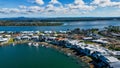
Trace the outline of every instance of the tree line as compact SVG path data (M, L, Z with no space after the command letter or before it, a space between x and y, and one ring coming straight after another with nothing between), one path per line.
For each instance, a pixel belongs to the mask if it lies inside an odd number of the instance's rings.
M11 21L7 20L9 21L0 21L0 26L58 26L63 25L63 23L55 22L21 22L23 21L17 22Z

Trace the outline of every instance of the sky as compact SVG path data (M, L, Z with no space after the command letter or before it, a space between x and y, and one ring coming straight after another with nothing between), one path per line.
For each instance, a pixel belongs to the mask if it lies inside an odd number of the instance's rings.
M11 17L120 17L120 0L0 0L0 18Z

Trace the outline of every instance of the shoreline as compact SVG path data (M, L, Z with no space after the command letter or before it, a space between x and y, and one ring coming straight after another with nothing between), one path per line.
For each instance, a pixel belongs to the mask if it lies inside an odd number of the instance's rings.
M9 43L2 45L0 45L1 47L4 46L9 46L11 44L14 46L18 44L27 44L29 46L27 43L31 42L34 43L38 43L39 45L40 46L45 45L42 47L51 48L58 51L59 53L63 53L65 56L70 57L74 60L75 60L76 65L77 64L80 64L81 62L86 65L88 65L85 67L90 68L95 68L95 66L89 62L86 62L88 61L84 59L88 59L86 57L81 55L82 54L77 54L77 52L72 49L59 46L47 43L48 42L41 42L27 41L18 41L11 43L7 44Z
M81 56L80 58L81 55L80 54L78 55L76 54L78 53L73 50L69 48L66 48L55 45L49 44L48 43L48 47L50 45L50 47L56 50L61 53L62 53L68 57L72 57L73 60L76 60L76 63L79 64L81 62L86 64L87 65L86 68L88 65L88 68L94 68L94 65L93 65L88 62L84 61L84 60Z

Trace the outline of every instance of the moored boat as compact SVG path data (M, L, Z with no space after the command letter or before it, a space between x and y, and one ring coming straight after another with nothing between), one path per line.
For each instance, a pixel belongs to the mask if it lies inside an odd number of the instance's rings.
M30 42L27 44L30 46L33 44Z
M37 43L33 43L33 47L34 46L38 47L40 45Z

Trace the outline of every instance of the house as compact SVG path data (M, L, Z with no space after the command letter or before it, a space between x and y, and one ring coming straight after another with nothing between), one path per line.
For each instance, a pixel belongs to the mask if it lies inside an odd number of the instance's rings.
M66 34L68 32L66 31L61 31L60 29L59 33Z
M105 64L109 65L110 68L119 68L120 66L120 61L116 58L112 56L103 56L103 58L101 57L102 62L107 63Z
M14 40L19 41L21 40L21 36L18 36L14 38Z
M66 42L65 47L70 48L75 48L76 44L80 41L76 40L66 40Z
M113 51L113 55L120 56L120 51Z
M25 36L21 36L21 40L30 40L32 38L30 36L24 35Z
M39 36L35 35L37 36L33 36L32 35L31 40L38 41L39 41Z
M0 44L3 44L8 42L9 40L9 38L6 38L0 37Z
M107 44L108 42L108 41L100 39L96 39L98 40L92 40L92 42L103 44Z
M43 35L39 35L39 41L41 42L45 42L47 38L45 38L47 37Z
M89 41L94 39L91 37L85 37L82 39L87 41L88 39Z
M115 33L112 33L111 32L112 36L116 37L120 37L120 34Z

